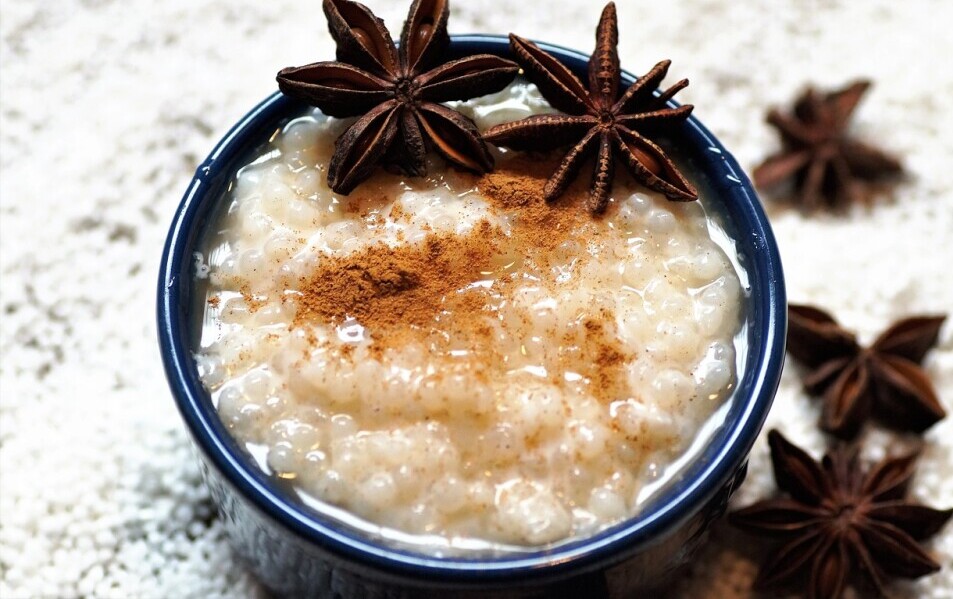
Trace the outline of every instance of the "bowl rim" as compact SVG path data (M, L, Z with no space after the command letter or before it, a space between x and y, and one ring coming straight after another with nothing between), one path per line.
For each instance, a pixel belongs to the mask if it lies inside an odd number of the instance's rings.
M214 182L233 175L232 162L248 149L242 143L256 132L256 127L277 111L285 111L292 103L277 91L255 107L232 127L198 168L177 209L163 250L158 285L157 321L160 350L170 388L195 444L226 480L253 506L299 538L353 562L376 567L392 574L440 580L484 582L554 576L588 570L613 562L662 540L700 510L744 463L763 425L780 380L786 332L786 296L779 252L766 215L750 181L733 157L693 115L685 122L685 138L709 151L725 176L718 194L733 205L731 216L745 226L747 242L753 245L754 264L746 265L751 290L762 290L750 299L753 308L765 322L760 348L749 348L749 367L755 369L747 402L728 434L699 475L688 481L680 481L658 498L652 508L596 534L552 548L500 558L439 558L388 547L334 528L332 520L324 523L305 508L286 500L249 458L245 458L222 424L200 380L189 342L186 296L195 243L200 234L196 220ZM510 57L507 36L471 34L451 36L451 50L462 55L487 53ZM590 59L585 53L538 41L539 46L576 71ZM623 71L623 83L627 85L636 78Z

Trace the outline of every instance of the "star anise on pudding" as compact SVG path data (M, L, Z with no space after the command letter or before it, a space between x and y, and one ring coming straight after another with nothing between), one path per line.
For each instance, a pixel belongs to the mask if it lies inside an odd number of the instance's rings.
M282 92L316 106L331 117L360 117L338 138L328 169L329 186L337 193L348 194L382 162L413 176L426 175L425 155L430 145L450 163L467 170L482 173L492 168L493 158L475 125L470 119L439 103L467 99L501 90L517 75L518 65L488 53L444 62L449 43L447 27L449 13L448 0L414 0L404 24L398 50L382 21L363 5L347 0L324 0L323 5L331 34L337 45L337 60L284 69L276 76Z
M809 393L822 396L824 400L821 422L822 428L839 437L850 437L856 434L865 420L872 414L891 427L921 432L946 416L930 380L920 365L928 350L936 344L945 316L915 316L898 321L881 334L868 348L859 345L854 334L841 327L830 314L816 307L792 304L789 308L789 327L787 350L796 360L808 368L803 384Z
M852 113L871 84L867 81L857 81L840 90L823 94L810 87L795 101L792 114L785 114L775 109L768 113L767 122L780 132L782 150L754 169L754 181L759 188L771 188L789 180L793 181L800 203L805 209L812 210L824 205L839 209L862 198L860 181L871 181L900 173L903 167L898 159L872 146L851 138L846 133Z
M607 206L612 186L616 159L620 159L637 181L673 200L690 201L698 198L697 192L660 147L647 136L664 127L683 121L691 113L693 106L667 107L667 101L688 84L687 80L680 81L657 96L653 93L666 74L671 62L662 61L622 93L620 64L617 51L618 35L616 8L611 2L604 8L596 33L596 49L588 63L588 88L564 65L533 43L516 35L510 34L510 47L529 80L535 83L546 100L563 114L539 115L493 127L484 134L486 140L496 145L519 150L542 151L573 145L543 189L546 201L553 201L565 191L587 159L596 155L588 206L593 213L602 213Z
M862 464L855 448L840 446L827 453L819 463L776 431L771 431L768 436L776 483L788 496L761 501L731 514L728 520L735 526L754 534L780 540L781 544L763 563L755 583L757 589L801 587L810 599L837 599L851 582L861 583L881 594L890 578L917 578L939 571L940 565L925 552L919 542L938 532L953 514L953 509L939 510L905 500L917 454L886 458L869 469Z

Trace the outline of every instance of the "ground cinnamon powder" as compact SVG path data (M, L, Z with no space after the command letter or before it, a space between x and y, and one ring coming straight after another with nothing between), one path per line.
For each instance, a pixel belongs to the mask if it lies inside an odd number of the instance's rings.
M348 318L354 318L369 330L390 332L399 327L423 327L432 323L435 314L450 303L456 304L453 294L466 295L461 290L490 268L493 260L499 253L504 236L487 221L482 222L468 235L431 235L420 244L392 248L384 244L371 245L349 256L325 258L318 269L302 286L297 321L314 318L339 323Z
M485 286L475 285L515 257L537 268L546 268L554 250L569 239L584 245L606 231L584 208L586 186L572 186L557 204L547 204L542 197L542 187L555 166L553 160L527 156L510 158L494 172L473 179L473 184L496 213L509 215L512 225L509 236L485 219L467 234L432 233L421 243L390 247L382 243L371 245L347 256L324 258L311 276L301 281L295 326L311 320L339 324L352 317L373 334L377 354L386 346L399 347L411 341L425 342L435 326L467 339L475 349L473 358L487 361L503 359L493 351L492 332L485 317L492 314L491 293ZM622 346L614 331L614 315L603 311L599 320L587 319L574 339L559 339L553 332L553 342L572 344L589 359L566 358L551 366L553 383L562 384L564 371L574 369L590 380L591 391L598 397L613 398L626 391L624 365L633 358ZM493 294L504 294L517 283L503 275L493 281Z

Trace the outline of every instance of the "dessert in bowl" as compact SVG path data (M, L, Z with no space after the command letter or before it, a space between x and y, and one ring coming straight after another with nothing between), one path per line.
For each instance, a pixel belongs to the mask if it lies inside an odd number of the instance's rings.
M688 179L673 179L681 191L698 189L699 201L675 202L622 174L603 193L583 182L567 183L551 198L551 173L565 163L560 155L495 151L496 169L481 173L447 167L467 157L428 157L414 177L345 164L334 176L334 141L351 125L276 93L234 128L199 171L170 232L160 285L160 335L170 381L206 465L208 481L238 549L266 585L280 592L356 596L392 592L533 596L584 588L612 595L651 585L683 561L722 509L737 480L777 385L783 346L783 283L773 239L753 192L735 163L697 122L689 120L671 134L675 157ZM557 112L528 81L517 79L499 92L452 105L485 132L520 118ZM506 39L465 35L450 42L452 56L511 55ZM575 73L584 73L587 59L574 52L542 46Z

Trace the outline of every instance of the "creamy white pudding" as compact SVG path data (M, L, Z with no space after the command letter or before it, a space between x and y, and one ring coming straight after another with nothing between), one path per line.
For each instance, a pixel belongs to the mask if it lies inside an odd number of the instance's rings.
M427 178L414 179L380 172L344 198L328 190L325 170L335 139L348 123L313 112L287 123L235 178L196 264L207 301L196 359L224 423L271 474L285 481L313 505L378 534L440 552L445 550L536 546L588 534L633 515L678 468L732 390L737 376L736 340L742 327L743 281L731 243L711 214L704 191L699 202L674 203L618 174L607 214L594 218L582 206L588 180L577 183L554 205L543 202L541 188L560 157L499 154L496 171L482 177L454 171L435 158ZM517 83L500 93L455 106L474 118L480 128L550 110L531 84Z

